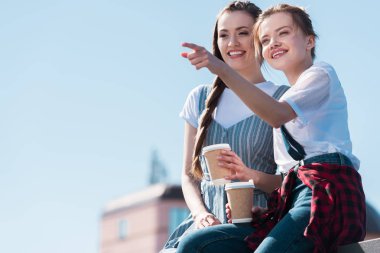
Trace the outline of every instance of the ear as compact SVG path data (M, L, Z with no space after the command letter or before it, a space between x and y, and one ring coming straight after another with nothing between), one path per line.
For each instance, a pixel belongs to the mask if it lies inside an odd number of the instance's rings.
M315 46L315 37L314 35L310 35L308 36L307 37L307 41L306 48L309 50L313 49Z

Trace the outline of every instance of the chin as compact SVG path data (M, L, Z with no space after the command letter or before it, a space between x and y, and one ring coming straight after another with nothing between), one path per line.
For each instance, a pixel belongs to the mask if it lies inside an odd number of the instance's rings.
M280 71L284 71L286 67L286 64L283 64L278 62L272 63L274 62L268 62L268 61L266 62L270 65L269 66L276 70Z

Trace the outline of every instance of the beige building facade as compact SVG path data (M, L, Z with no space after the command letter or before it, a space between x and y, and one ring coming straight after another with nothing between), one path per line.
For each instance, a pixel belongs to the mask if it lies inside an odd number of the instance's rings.
M105 207L101 219L100 230L100 253L158 253L175 227L189 215L188 209L184 201L181 188L177 185L156 184L140 192L134 193L122 198L110 201Z
M158 253L168 238L171 233L177 226L181 222L190 214L183 198L181 187L178 185L156 184L149 187L142 191L128 195L124 197L110 201L104 208L100 223L100 253ZM366 240L380 237L380 218L379 214L371 205L367 204L367 235Z

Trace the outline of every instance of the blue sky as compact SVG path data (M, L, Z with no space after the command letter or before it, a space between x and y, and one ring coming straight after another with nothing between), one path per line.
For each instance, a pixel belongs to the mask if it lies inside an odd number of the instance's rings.
M169 171L171 183L179 183L182 159L183 122L178 116L188 92L198 84L209 83L214 79L206 70L195 71L180 55L183 50L180 45L184 41L199 43L210 49L213 26L217 12L229 1L206 1L202 0L182 1L157 1L85 0L50 1L0 0L0 197L1 201L0 216L0 252L25 253L89 253L98 252L99 236L99 221L103 206L110 200L143 189L148 185L149 161L152 150L157 149L161 160ZM377 188L380 176L377 164L379 138L378 129L380 112L376 103L380 92L378 62L380 54L377 45L380 40L377 16L380 5L377 1L363 0L355 4L339 1L287 1L307 8L319 35L317 43L317 60L327 61L335 67L346 93L349 106L349 122L354 152L361 160L361 172L367 198L379 211L380 205ZM265 73L269 79L279 83L287 83L281 74ZM255 1L259 7L265 8L277 2L273 1Z

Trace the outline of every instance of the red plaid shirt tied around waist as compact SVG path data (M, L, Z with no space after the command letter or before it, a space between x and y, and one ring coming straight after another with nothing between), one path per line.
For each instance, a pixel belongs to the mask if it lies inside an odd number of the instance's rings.
M366 231L366 221L365 198L359 173L354 169L348 166L320 163L312 163L298 168L298 173L293 168L285 178L281 188L273 192L268 201L268 212L263 214L259 222L252 224L257 229L254 233L246 238L249 248L255 250L268 234L275 225L288 213L291 203L291 194L297 177L312 190L311 211L311 215L309 223L304 232L304 236L314 242L315 246L313 253L337 252L337 246L360 241L364 239Z

